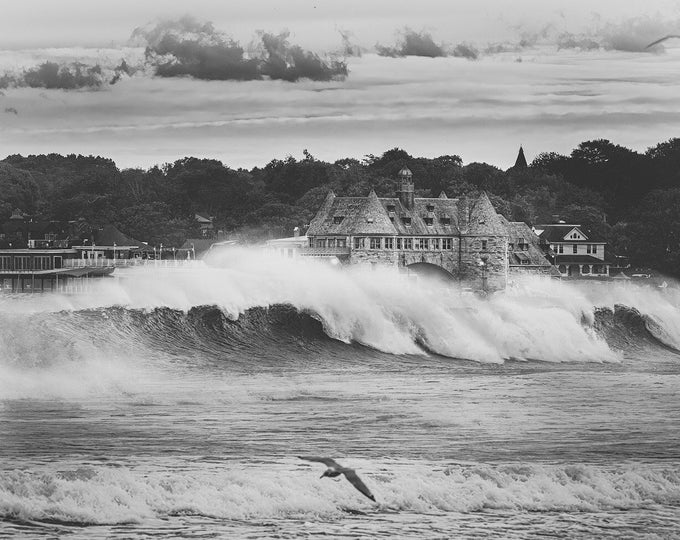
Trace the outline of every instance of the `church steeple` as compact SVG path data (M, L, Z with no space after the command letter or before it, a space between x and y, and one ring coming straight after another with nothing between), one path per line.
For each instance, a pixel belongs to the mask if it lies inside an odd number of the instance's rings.
M512 168L519 169L526 169L528 166L523 150L522 146L520 146L519 150L514 167Z

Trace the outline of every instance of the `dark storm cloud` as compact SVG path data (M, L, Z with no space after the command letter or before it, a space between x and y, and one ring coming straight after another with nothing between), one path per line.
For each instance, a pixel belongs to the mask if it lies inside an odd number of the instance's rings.
M200 22L188 16L176 20L163 21L150 28L136 28L132 35L133 41L143 40L147 43L146 60L155 70L156 75L166 77L191 76L198 79L211 80L253 80L265 78L292 81L303 79L325 81L344 78L347 74L347 66L343 61L336 59L326 59L289 42L289 33L285 31L278 34L259 32L252 51L246 52L241 44L218 30L209 22Z

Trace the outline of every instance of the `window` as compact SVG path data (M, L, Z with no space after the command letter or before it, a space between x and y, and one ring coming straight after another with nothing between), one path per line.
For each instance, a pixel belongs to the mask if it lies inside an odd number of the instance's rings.
M424 221L427 226L432 226L433 224L434 219L431 217L426 217L425 216Z
M340 224L344 220L344 216L334 216L333 221L334 224Z
M390 212L394 212L396 207L395 206L394 204L391 204L387 205L387 211Z
M443 238L442 241L442 249L444 250L448 250L452 249L452 239L450 238Z
M410 226L411 224L411 217L402 217L402 223L407 226Z
M384 245L385 249L387 249L392 250L394 247L394 240L392 237L388 237L384 239Z
M7 256L4 256L0 257L0 270L11 270L11 257Z
M363 238L359 237L355 237L354 240L354 249L359 249L363 248Z
M325 248L326 246L326 239L324 238L322 239L318 239L317 242L317 247L321 248Z
M329 237L327 246L330 248L336 247L335 246L335 239L330 239Z
M19 257L15 257L14 262L15 270L29 270L30 268L30 257L26 256L17 256Z
M564 245L561 244L556 246L557 249L556 250L557 253L562 254L564 251Z
M428 204L427 207L426 206L428 212L434 212L435 207L434 206L433 204Z
M576 254L578 251L578 246L577 244L573 244L573 254Z
M404 238L403 241L403 246L404 250L412 250L413 248L413 239L411 238Z
M421 246L423 250L429 250L430 248L429 246L430 242L428 238L424 238L422 239L421 240Z
M508 243L508 248L509 250L513 250L514 248L514 244L512 243Z
M435 238L431 239L431 249L434 250L439 250L440 248L440 239L438 238Z
M487 250L488 245L488 241L486 239L482 239L481 242L481 248L483 251Z
M597 254L597 245L593 245L592 248L592 252L593 254Z
M346 238L338 238L336 242L337 247L342 248L346 248L347 246L347 242Z
M401 250L402 248L402 240L401 238L397 238L397 244L396 242L397 250Z
M420 250L421 248L421 239L419 238L414 238L413 241L413 249L416 250Z
M586 246L587 250L586 250L589 255L591 252L592 245L589 244Z
M380 249L381 247L381 239L379 238L371 237L370 240L370 249Z
M35 256L33 262L35 270L47 270L51 269L50 258L49 256Z
M450 226L451 222L451 218L449 217L441 217L440 220L439 220L441 224L446 226Z

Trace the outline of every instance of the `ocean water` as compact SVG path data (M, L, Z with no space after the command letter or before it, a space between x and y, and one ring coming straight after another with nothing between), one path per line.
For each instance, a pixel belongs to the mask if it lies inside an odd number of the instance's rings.
M593 538L677 538L680 526L680 290L635 284L567 283L531 278L487 299L385 270L338 269L319 263L273 259L248 251L229 251L202 267L118 270L115 278L93 281L85 294L0 295L0 537L5 538ZM298 459L299 455L329 456L356 470L378 500L371 502L344 479L319 478L325 467Z

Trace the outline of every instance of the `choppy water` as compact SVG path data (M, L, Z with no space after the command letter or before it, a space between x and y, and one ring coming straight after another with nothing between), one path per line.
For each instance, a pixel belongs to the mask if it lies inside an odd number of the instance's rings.
M680 291L633 285L569 284L531 279L488 301L386 272L341 272L324 266L277 261L242 253L216 262L223 267L165 271L131 270L97 284L88 295L0 296L0 537L53 538L213 538L385 537L390 538L674 538L680 525ZM298 460L300 454L330 455L357 470L379 502L373 504L344 480L319 479L324 466Z

